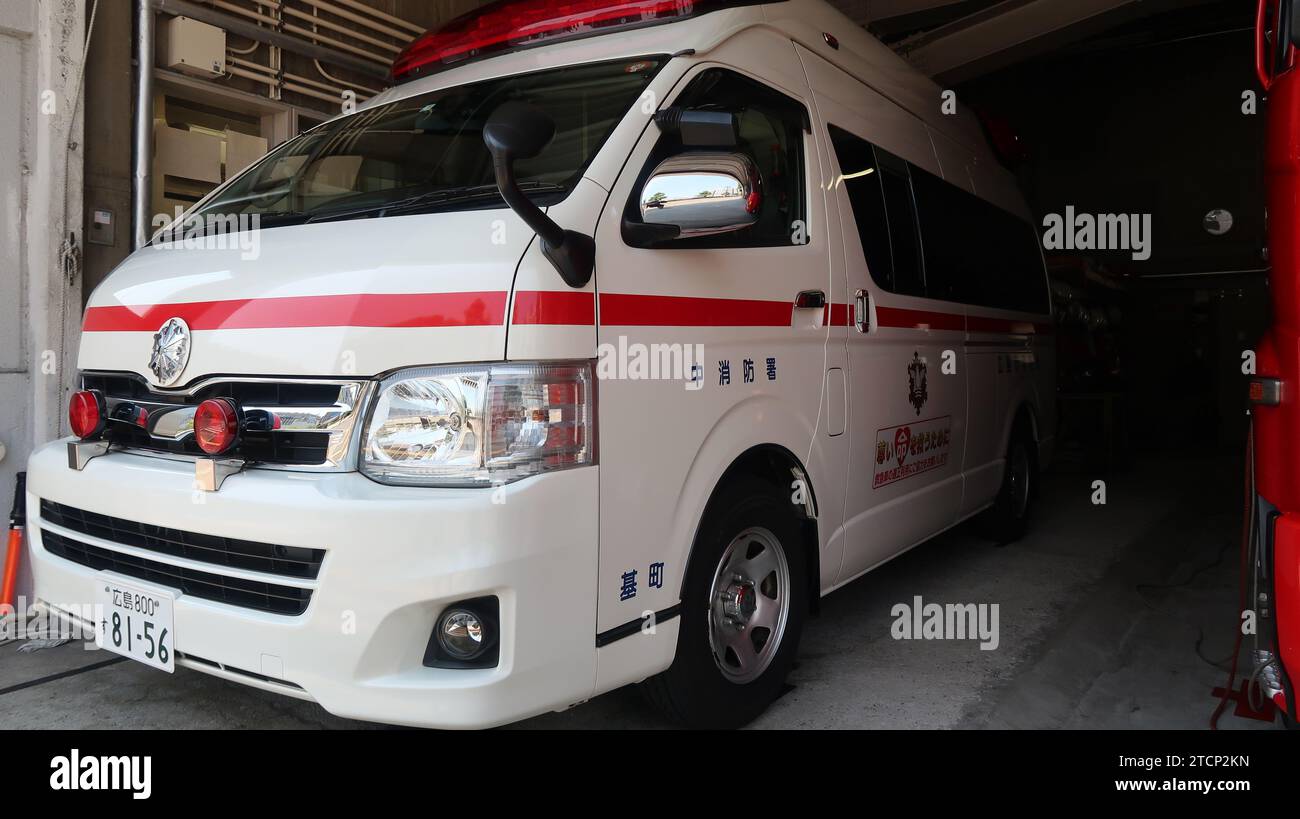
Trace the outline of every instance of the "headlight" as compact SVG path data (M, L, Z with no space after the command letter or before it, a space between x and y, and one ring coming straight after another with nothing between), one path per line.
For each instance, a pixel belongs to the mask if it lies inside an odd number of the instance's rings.
M398 372L382 382L367 423L362 445L361 469L365 474L382 483L433 486L481 486L514 481L547 471L594 464L594 402L591 363L540 363L436 367Z

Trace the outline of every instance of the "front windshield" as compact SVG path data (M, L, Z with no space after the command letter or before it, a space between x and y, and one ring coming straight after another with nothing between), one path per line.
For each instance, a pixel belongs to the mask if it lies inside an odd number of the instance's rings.
M503 206L495 185L492 157L482 141L482 128L490 114L505 101L520 100L537 105L556 121L556 137L537 158L515 162L521 187L540 204L553 204L567 196L597 152L661 66L663 60L654 58L567 67L440 90L376 106L315 128L275 150L186 220L249 224L264 228L323 221Z

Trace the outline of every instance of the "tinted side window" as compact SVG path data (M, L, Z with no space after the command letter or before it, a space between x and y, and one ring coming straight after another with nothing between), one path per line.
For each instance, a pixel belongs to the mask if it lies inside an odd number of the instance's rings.
M924 245L928 287L931 297L983 306L1031 312L1047 312L1049 308L1048 290L1036 230L1018 217L934 175L913 167L913 179Z
M881 165L884 192L894 264L893 275L893 292L905 295L926 296L926 274L923 264L921 241L917 225L916 209L909 166L905 161L877 147L876 153Z
M891 292L910 295L925 295L923 268L908 163L833 125L828 128L841 173L840 184L844 185L852 208L857 229L872 279L881 287Z
M932 298L983 305L987 300L981 285L987 275L983 245L993 237L980 237L981 215L975 204L975 197L934 175L916 167L913 176L927 268L929 293Z
M738 145L734 150L748 155L758 165L763 195L757 224L733 233L679 240L659 245L663 247L715 248L788 246L795 243L796 237L803 243L808 243L804 147L805 129L809 120L806 108L799 102L767 86L731 71L710 68L694 79L674 104L682 107L733 112L738 120ZM655 168L664 160L691 148L682 144L679 134L663 134L634 187L639 191ZM635 195L628 203L625 216L635 222L640 219Z
M881 173L878 168L873 147L868 143L834 126L830 126L829 131L841 172L840 180L850 201L870 275L880 286L891 292L894 288L892 251L888 227Z
M1049 287L1043 261L1040 237L1035 227L1006 212L995 209L1001 218L997 229L1004 242L1001 248L1003 258L1002 263L1008 273L1006 281L1010 292L1003 295L1003 302L1008 308L1030 312L1047 313L1051 310Z

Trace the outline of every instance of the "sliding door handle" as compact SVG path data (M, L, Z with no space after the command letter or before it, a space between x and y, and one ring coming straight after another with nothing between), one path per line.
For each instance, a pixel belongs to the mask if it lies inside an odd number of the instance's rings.
M854 304L855 320L855 325L858 332L863 333L869 332L871 328L871 302L869 294L864 290L857 290L855 296Z

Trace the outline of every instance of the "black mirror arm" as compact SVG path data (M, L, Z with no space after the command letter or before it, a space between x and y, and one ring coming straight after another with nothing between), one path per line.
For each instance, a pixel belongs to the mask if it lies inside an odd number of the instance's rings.
M518 186L513 167L513 158L506 151L494 151L494 170L498 188L506 204L541 238L544 256L555 266L565 283L574 288L584 288L590 280L594 270L595 246L592 237L562 228L539 208Z
M652 224L632 220L624 218L622 225L623 238L633 247L648 249L673 241L679 238L681 231L680 226L668 224Z

